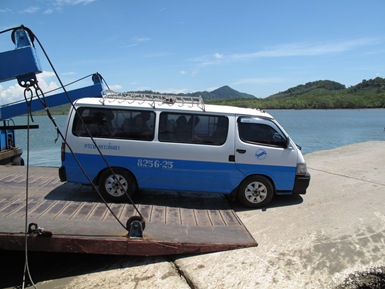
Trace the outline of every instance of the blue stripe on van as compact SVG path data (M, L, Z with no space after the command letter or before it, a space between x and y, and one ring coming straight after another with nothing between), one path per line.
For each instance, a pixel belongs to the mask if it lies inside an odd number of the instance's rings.
M243 172L245 176L256 174L265 175L269 177L273 182L277 191L292 191L294 187L294 184L296 172L296 167L282 166L266 165L238 164L237 165L239 169Z
M126 168L134 174L137 180L139 188L144 189L155 189L193 191L205 192L228 193L235 189L246 176L253 174L259 174L266 175L273 180L277 190L291 191L294 185L295 171L294 167L256 165L246 164L237 164L233 162L222 163L218 162L190 161L183 160L163 159L117 156L105 156L108 162L111 167L121 167ZM105 170L106 166L101 156L89 154L75 154L88 174L91 180L95 179L101 170ZM67 153L63 165L66 169L67 179L70 182L89 184L88 180L81 172L71 154Z

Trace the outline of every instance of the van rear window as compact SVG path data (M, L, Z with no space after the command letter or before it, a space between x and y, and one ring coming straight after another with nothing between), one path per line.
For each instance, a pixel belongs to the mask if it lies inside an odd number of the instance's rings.
M163 142L186 143L217 145L221 145L225 143L228 132L228 118L224 116L206 115L179 113L174 113L162 112L160 116L159 141Z
M84 137L90 137L89 133L94 137L106 138L127 139L150 141L154 139L155 112L132 110L104 109L96 108L79 108L73 124L72 132L75 136Z

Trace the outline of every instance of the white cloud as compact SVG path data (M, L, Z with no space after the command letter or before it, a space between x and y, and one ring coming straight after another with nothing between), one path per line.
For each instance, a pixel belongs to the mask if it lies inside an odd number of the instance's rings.
M86 5L90 4L96 1L97 0L55 0L57 1L47 2L47 7L43 9L43 14L51 14L62 9L65 6ZM42 8L37 6L31 6L19 11L18 12L18 13L23 14L32 14L37 13L42 10ZM11 10L9 9L0 9L0 13L11 12Z
M0 8L0 14L3 13L8 13L29 14L34 14L40 12L41 10L43 14L51 14L55 12L55 11L59 11L63 9L63 7L67 6L84 5L88 5L98 0L56 0L54 1L45 1L46 3L45 7L34 6L30 6L22 9L20 10L14 10L7 8Z
M218 59L222 59L224 56L224 54L219 53L215 53L214 56L214 58Z
M55 73L50 71L44 71L41 73L37 74L37 77L39 81L45 79L52 77L56 76L55 75Z
M129 44L128 44L124 46L125 48L134 47L146 42L150 41L151 39L147 37L135 37L131 39Z
M331 54L343 52L359 47L364 46L371 45L377 42L376 40L372 39L355 39L357 40L352 40L336 42L324 43L299 43L278 45L274 47L267 48L263 50L255 52L250 53L246 53L232 54L231 59L235 61L242 60L248 60L257 58L274 57L280 57L303 56L310 56Z
M8 86L9 87L4 87L0 84L0 97L1 105L12 103L16 101L24 100L24 88L18 85L15 80L11 82L14 83ZM52 72L45 71L40 74L37 74L38 84L42 91L45 92L53 90L59 87L56 82L52 81L51 79L55 74ZM27 96L30 97L30 95Z
M196 57L190 60L196 63L200 66L217 65L219 64L230 63L245 61L252 61L259 58L293 57L310 56L315 56L333 54L344 52L358 48L379 44L381 42L379 39L371 38L361 38L359 39L341 41L335 41L320 43L308 43L304 42L300 43L294 43L282 44L266 48L258 51L242 53L236 53L226 56L222 53L215 53L212 55L204 55Z
M113 85L109 85L110 90L117 91L121 91L123 87L123 86L119 84L115 84Z
M137 42L146 42L152 39L148 38L149 37L137 37L132 39Z
M192 77L195 77L199 72L199 70L188 71L184 70L180 70L179 73L179 74L185 76L183 75L188 75Z
M77 5L81 4L86 5L96 1L97 0L56 0L56 4L59 5Z
M18 85L12 85L7 88L4 88L1 84L0 86L0 104L2 105L12 103L19 100L23 99L24 95L23 93L24 89Z
M32 6L31 7L27 7L27 8L20 11L18 12L24 14L26 13L27 14L32 14L37 13L40 9L40 7Z

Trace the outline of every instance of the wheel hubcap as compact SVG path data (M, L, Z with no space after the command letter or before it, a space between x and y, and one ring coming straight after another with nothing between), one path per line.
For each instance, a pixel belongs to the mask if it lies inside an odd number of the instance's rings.
M127 190L128 186L126 179L122 176L118 174L116 174L116 178L112 175L108 178L106 179L105 186L107 192L111 195L115 197L119 197L125 194Z
M267 194L267 190L266 186L262 183L258 182L253 182L248 185L245 191L245 196L249 202L254 203L259 203L263 201L266 198Z

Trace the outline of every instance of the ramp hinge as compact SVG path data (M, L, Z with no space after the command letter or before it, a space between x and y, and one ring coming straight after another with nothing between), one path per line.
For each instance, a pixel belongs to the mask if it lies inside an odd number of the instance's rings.
M48 237L52 237L52 232L48 231L43 228L39 227L36 223L30 223L28 227L28 234L30 235L37 236Z
M143 231L145 228L145 223L144 219L139 216L132 216L127 220L126 227L127 231L128 229L128 234L129 238L143 238Z
M129 236L131 238L142 238L143 236L143 230L141 222L137 221L132 221L130 225Z

